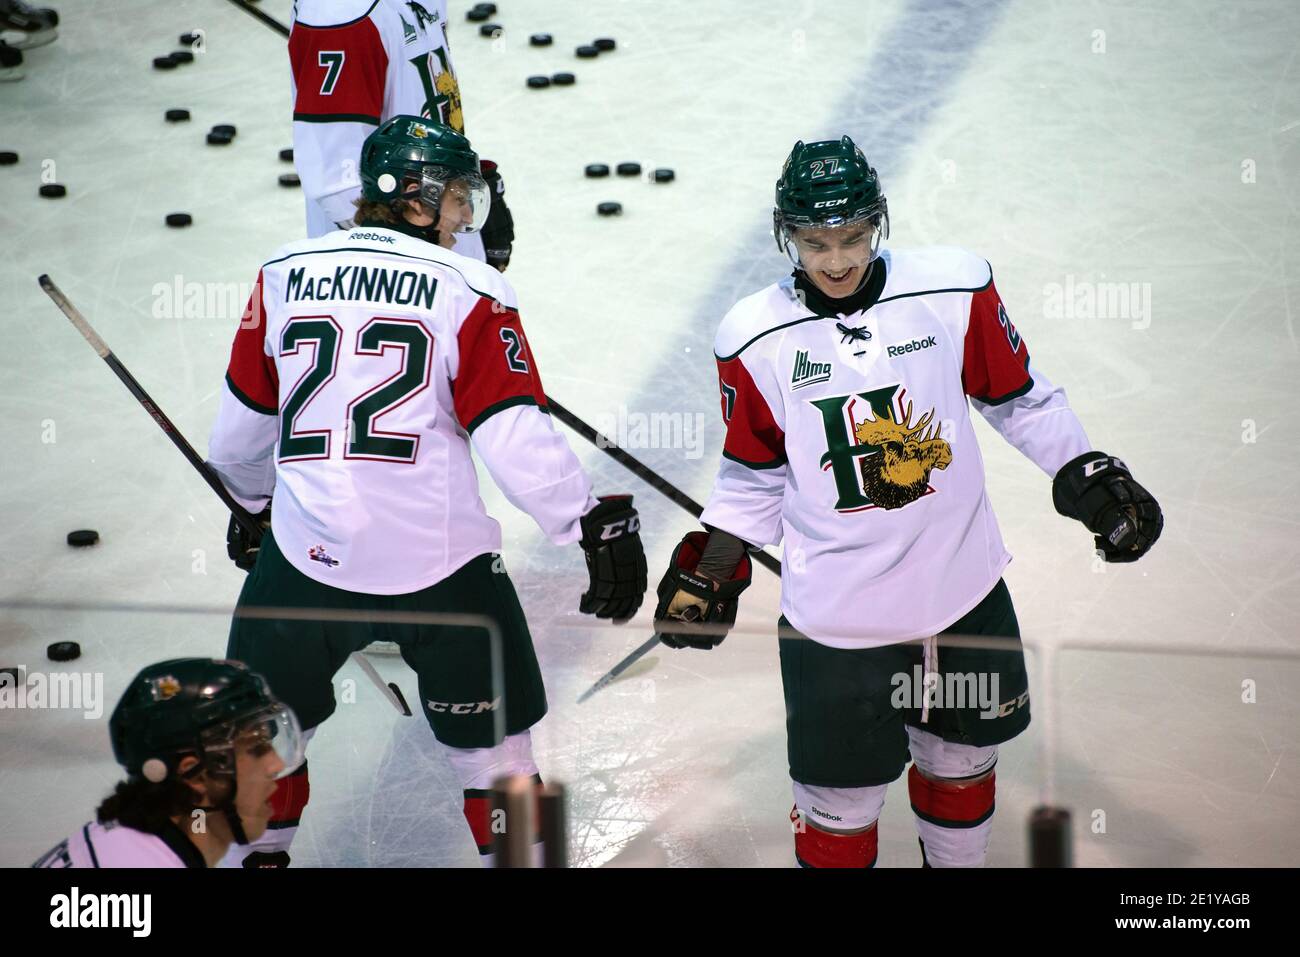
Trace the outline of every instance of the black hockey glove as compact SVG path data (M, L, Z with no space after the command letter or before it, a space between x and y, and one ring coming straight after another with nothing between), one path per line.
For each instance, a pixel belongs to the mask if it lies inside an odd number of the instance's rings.
M480 230L487 263L503 272L510 261L514 237L513 218L504 198L504 184L495 163L489 160L481 160L480 165L483 177L491 192L491 203L486 221Z
M639 533L639 516L632 504L632 495L601 497L600 503L581 518L582 537L580 543L585 555L590 578L590 588L581 596L579 611L604 619L625 620L633 616L641 604L647 587L647 565Z
M239 569L250 571L256 563L263 535L253 536L238 522L232 513L227 533L227 554ZM256 516L257 523L264 532L271 527L271 505L268 501L266 508Z
M747 552L743 555L730 580L724 582L695 571L710 537L707 532L695 531L687 534L675 551L670 567L657 588L658 602L655 614L655 626L663 643L673 648L691 647L706 650L714 648L723 641L737 614L738 597L751 582L751 562ZM683 630L674 626L680 623L704 626L698 630L693 629Z
M1163 517L1159 505L1143 487L1134 481L1126 465L1118 458L1094 451L1077 457L1063 466L1053 480L1053 502L1058 513L1081 522L1096 535L1096 546L1106 562L1132 562L1144 555L1159 537L1163 526Z

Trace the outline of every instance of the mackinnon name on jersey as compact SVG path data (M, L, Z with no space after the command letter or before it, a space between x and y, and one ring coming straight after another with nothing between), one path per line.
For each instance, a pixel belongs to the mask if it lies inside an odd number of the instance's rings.
M308 300L359 300L405 305L415 304L431 310L437 283L433 277L413 271L360 266L343 266L335 268L332 275L305 277L306 266L290 270L286 285L285 302Z

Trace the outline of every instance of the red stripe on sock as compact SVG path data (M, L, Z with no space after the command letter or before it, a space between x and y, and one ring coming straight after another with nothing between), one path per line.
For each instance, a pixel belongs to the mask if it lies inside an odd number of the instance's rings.
M851 834L834 833L822 830L804 820L798 815L797 811L792 811L791 820L796 822L795 845L796 858L803 866L815 868L869 868L875 866L878 850L878 827L873 825L866 830Z
M914 811L925 818L965 825L978 821L990 814L994 806L995 788L995 774L991 773L985 778L974 783L964 784L956 782L935 780L922 775L914 763L909 770L908 782L910 799Z
M463 811L473 838L481 854L492 850L492 837L490 824L491 812L491 799L487 791L465 791Z
M305 762L297 771L277 782L277 788L270 799L273 811L270 820L274 824L289 825L296 824L300 819L303 811L309 800L310 788L307 766Z

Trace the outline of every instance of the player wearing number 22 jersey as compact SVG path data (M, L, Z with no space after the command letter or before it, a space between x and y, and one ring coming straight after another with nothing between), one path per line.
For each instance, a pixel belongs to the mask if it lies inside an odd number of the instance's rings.
M464 782L466 819L482 854L491 849L486 790L503 773L535 774L528 730L547 710L541 678L523 612L498 556L502 532L480 500L470 444L509 500L532 517L554 544L580 543L592 582L579 610L620 621L634 614L645 588L645 565L630 495L597 499L579 462L553 425L512 287L495 268L450 250L456 231L481 227L490 198L477 159L463 135L419 117L399 115L368 137L359 160L364 191L356 229L287 245L263 264L248 311L236 334L208 458L239 502L257 513L273 498L269 532L257 543L232 532L231 556L250 571L239 605L313 608L350 613L308 622L236 615L226 653L262 674L309 732L335 710L332 677L349 655L376 640L394 641L419 677L420 705ZM284 865L290 839L308 797L305 764L298 783L276 792L281 803L266 839L242 860L245 866ZM501 654L483 624L405 625L379 619L391 612L470 614L496 622ZM499 661L504 685L493 677Z

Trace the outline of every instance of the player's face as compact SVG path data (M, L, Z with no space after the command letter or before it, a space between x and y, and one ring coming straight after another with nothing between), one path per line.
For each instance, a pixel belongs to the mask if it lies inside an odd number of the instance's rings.
M274 748L264 728L248 730L236 741L236 809L248 839L252 842L265 833L272 813L271 798L277 788L276 777L286 766Z
M834 227L802 228L795 230L793 240L803 269L820 291L831 298L844 298L857 290L872 259L874 227L869 223L856 223L846 226Z

